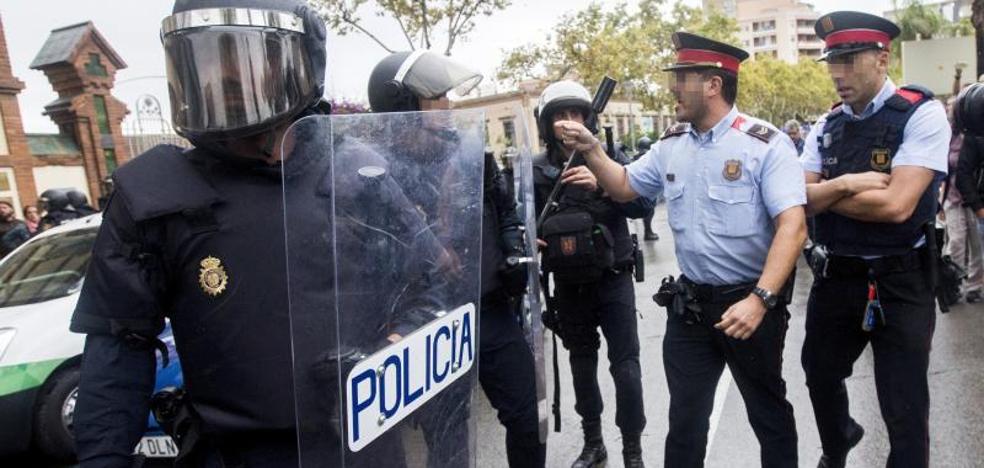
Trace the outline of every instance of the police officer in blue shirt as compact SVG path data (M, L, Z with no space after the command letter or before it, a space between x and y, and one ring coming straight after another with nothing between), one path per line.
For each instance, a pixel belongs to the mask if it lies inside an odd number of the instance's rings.
M683 274L678 281L667 277L660 291L660 302L670 305L663 354L671 400L664 464L669 467L702 467L715 389L725 365L729 366L747 406L749 418L761 446L761 463L767 467L797 467L797 439L793 409L785 397L786 387L781 374L782 352L788 320L786 286L806 237L804 183L791 140L770 124L739 113L734 106L740 62L749 56L744 50L681 31L672 36L677 50L677 62L670 68L679 124L668 129L646 156L624 168L606 157L597 139L575 122L557 122L565 138L586 154L587 163L611 198L623 201L640 196L653 197L665 191L678 261Z
M888 467L929 466L929 400L927 374L935 317L934 293L928 276L932 261L923 228L936 217L939 180L945 175L951 131L943 107L928 90L915 86L896 87L887 76L890 41L900 33L898 26L883 18L858 12L835 12L819 18L814 29L827 45L823 57L842 101L816 124L807 138L802 160L807 182L808 213L814 216L816 246L810 256L815 278L809 301L802 361L823 447L820 467L844 467L849 450L860 441L864 430L850 417L845 379L851 375L854 362L870 342L873 349L876 387L891 445Z

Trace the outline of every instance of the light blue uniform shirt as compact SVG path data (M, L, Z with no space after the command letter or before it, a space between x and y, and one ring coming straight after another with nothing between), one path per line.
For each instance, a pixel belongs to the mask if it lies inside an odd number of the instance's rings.
M903 140L897 152L892 158L891 167L906 166L916 166L925 167L935 171L941 176L947 174L947 159L951 134L951 128L942 104L937 99L924 104L917 108L903 130ZM821 133L826 121L825 115L812 128L806 139L801 161L804 170L820 174L822 170L822 162L818 147L818 137ZM866 119L880 110L886 101L897 91L897 86L887 78L880 91L859 116L849 106L844 104L842 111L847 117L856 120Z
M674 235L676 254L682 273L698 284L729 285L757 281L762 273L775 232L774 218L787 209L806 204L804 175L791 140L785 134L766 122L740 114L735 107L708 132L702 134L691 128L681 135L666 137L655 143L648 153L627 167L628 182L639 196L654 198L663 191L667 200L669 223ZM764 136L768 141L755 137L749 131Z

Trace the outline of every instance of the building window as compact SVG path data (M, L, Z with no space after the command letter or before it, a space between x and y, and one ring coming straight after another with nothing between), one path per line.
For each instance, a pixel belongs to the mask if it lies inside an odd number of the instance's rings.
M99 54L95 53L89 53L89 62L85 64L85 70L87 74L94 76L108 76L107 70L105 66L100 63L100 58Z
M101 134L111 134L105 98L99 95L93 96L98 126Z
M754 32L766 31L770 31L775 30L776 26L775 20L766 21L754 22L752 28Z
M117 167L117 161L115 152L115 148L104 148L103 150L107 171L109 173L113 173Z
M2 110L0 110L0 155L9 155L9 150L6 135L6 128L3 117Z
M515 125L513 119L503 119L502 123L506 146L509 147L514 146L515 136Z
M816 35L814 34L798 34L797 38L799 42L816 42L818 39Z

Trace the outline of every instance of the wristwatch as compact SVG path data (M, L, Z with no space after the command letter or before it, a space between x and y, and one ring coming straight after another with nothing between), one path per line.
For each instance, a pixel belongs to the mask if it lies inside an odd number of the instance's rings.
M763 302L767 310L768 309L772 309L776 307L778 302L778 298L776 295L769 291L760 287L755 287L752 292L752 293L760 298Z

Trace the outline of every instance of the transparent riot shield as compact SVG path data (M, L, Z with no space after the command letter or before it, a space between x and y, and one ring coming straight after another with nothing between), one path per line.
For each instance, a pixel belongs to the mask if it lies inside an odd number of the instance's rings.
M527 120L522 108L517 107L513 112L517 117L518 123L512 159L514 191L517 200L517 213L524 224L525 231L524 235L527 252L525 260L531 263L528 273L527 292L522 299L524 329L527 341L533 351L536 376L537 400L540 440L545 443L547 438L549 419L545 370L544 349L544 329L542 319L542 301L539 277L540 266L537 251L535 196L533 180L533 149L527 128Z
M471 401L477 385L484 130L484 113L471 111L437 111L420 113L374 114L308 117L295 123L285 136L283 169L287 257L299 455L303 467L474 467L475 432Z

